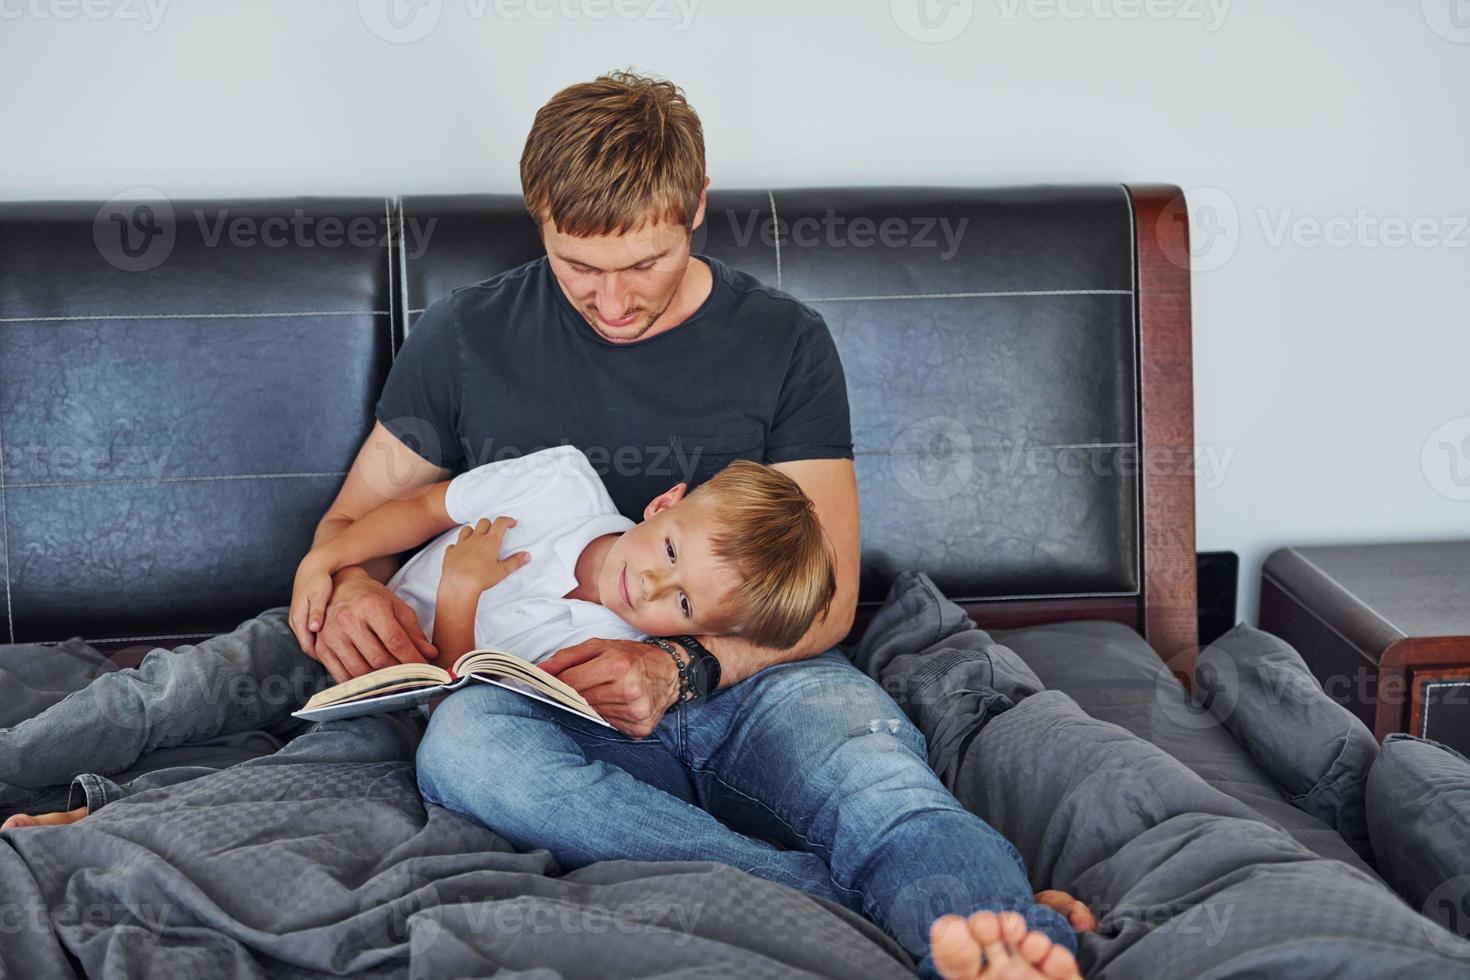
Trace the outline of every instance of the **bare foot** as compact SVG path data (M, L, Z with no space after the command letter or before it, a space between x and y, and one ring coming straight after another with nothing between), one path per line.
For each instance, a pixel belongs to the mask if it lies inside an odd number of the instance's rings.
M1024 917L1015 912L978 912L966 919L957 915L942 916L930 927L931 955L935 968L945 980L1082 980L1074 957L1067 949L1057 946L1043 933L1027 930Z
M1084 903L1067 893L1056 890L1045 890L1036 894L1035 898L1036 902L1057 912L1066 919L1075 932L1089 932L1096 931L1098 924L1096 917Z
M19 814L13 815L0 825L0 830L42 826L68 825L77 822L86 816L88 812L87 806L83 806L74 810L37 815Z

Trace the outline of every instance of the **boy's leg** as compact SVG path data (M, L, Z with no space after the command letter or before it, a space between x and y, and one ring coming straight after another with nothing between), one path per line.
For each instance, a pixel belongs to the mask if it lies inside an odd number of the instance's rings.
M219 761L201 765L177 765L150 771L120 783L94 773L82 773L73 779L65 809L73 811L84 807L88 816L105 805L147 790L173 785L228 768L291 764L413 762L423 728L413 711L392 714L341 719L311 724L306 730L275 750L258 753L236 762ZM264 740L270 738L264 733L255 733Z
M291 712L330 679L322 668L302 652L286 621L287 608L277 606L230 632L173 650L157 649L148 654L138 668L110 672L31 718L0 731L0 783L31 789L65 785L82 772L108 776L128 768L145 752L233 732L270 727L288 720Z
M718 862L852 907L849 897L834 891L826 865L813 854L783 850L735 832L692 803L687 774L667 746L679 737L679 710L671 709L650 738L635 740L493 685L472 685L449 696L434 713L417 757L419 787L426 800L481 821L521 850L546 848L565 871L612 859Z
M250 744L250 749L235 753L209 754L206 761L151 768L137 775L120 774L116 780L92 772L77 775L69 785L34 792L24 806L0 806L0 818L9 827L18 815L21 825L76 822L121 799L149 790L170 786L234 767L291 764L412 762L424 728L416 711L379 716L365 716L313 724L284 746L266 732L251 731L238 741ZM202 749L218 741L237 741L217 739L198 744Z
M838 890L860 896L859 910L885 929L927 970L929 927L942 915L1013 909L1063 948L1076 949L1073 930L1059 914L1038 904L1016 848L978 817L964 809L928 767L924 738L880 687L833 649L813 659L770 668L693 706L688 713L688 757L708 810L731 826L814 853L826 861Z

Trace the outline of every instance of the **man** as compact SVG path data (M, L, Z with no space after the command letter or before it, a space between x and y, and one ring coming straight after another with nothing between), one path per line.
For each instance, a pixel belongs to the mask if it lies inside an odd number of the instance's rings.
M316 534L320 545L379 504L487 461L479 452L525 454L567 440L597 460L612 499L626 516L639 520L642 504L680 479L693 488L735 457L756 458L791 476L811 500L833 546L838 588L828 611L796 645L776 651L729 636L589 640L561 651L541 665L581 692L621 737L489 686L451 696L437 711L418 760L425 797L479 818L522 848L546 847L568 868L608 858L718 860L839 902L873 918L921 961L928 956L929 927L941 913L1014 908L1068 949L1075 945L1065 919L1034 901L1014 848L954 799L926 766L924 740L887 695L834 648L853 624L859 567L859 513L844 376L827 327L815 311L716 260L690 255L691 233L704 219L707 181L700 121L673 84L618 72L560 92L538 113L521 160L523 191L547 256L431 304L409 333L376 408L377 422ZM411 609L385 588L392 562L339 570L320 633L293 623L303 648L339 679L433 653ZM689 585L671 551L669 567L643 573L629 592L633 601L677 601ZM960 894L926 884L964 880Z

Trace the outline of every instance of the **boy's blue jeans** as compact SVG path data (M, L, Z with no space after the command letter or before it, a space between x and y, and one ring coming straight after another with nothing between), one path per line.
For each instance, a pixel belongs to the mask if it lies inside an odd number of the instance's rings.
M419 786L425 799L483 822L521 849L545 848L568 870L609 859L717 861L841 904L874 920L929 972L928 928L941 914L1012 908L1069 950L1077 947L1070 927L1058 913L1037 905L1018 851L986 823L962 807L927 765L925 740L888 695L835 648L811 660L775 666L691 705L672 707L649 737L639 741L495 686L475 684L450 696L436 709L417 755Z

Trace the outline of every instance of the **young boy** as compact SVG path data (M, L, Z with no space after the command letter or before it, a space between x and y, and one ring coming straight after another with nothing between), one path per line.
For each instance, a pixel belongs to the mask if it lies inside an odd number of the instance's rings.
M298 569L291 606L292 627L319 631L335 570L428 543L393 576L387 586L413 608L437 652L434 662L445 668L470 649L490 647L536 662L589 638L634 639L682 634L738 634L760 645L781 648L795 644L828 606L835 591L835 573L824 533L811 503L794 481L772 467L738 459L690 494L682 482L649 502L639 525L621 515L582 451L561 445L514 459L485 464L408 498L386 502L307 555Z
M389 580L389 587L414 609L438 651L433 661L445 667L474 647L492 646L534 662L585 639L737 632L760 644L794 644L831 601L836 581L824 533L809 500L793 480L769 466L737 460L691 494L679 483L650 502L639 525L620 514L582 451L563 446L478 467L415 495L381 505L302 560L293 590L292 621L319 627L335 568L428 543ZM155 650L134 670L114 671L14 728L0 730L0 785L39 790L72 782L72 809L37 817L17 813L4 827L69 823L133 790L106 779L153 750L287 721L321 679L321 669L278 622L285 609L274 609L228 633L183 651ZM401 752L404 741L383 717L323 723L276 755L285 763L298 742L297 761Z

